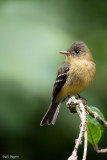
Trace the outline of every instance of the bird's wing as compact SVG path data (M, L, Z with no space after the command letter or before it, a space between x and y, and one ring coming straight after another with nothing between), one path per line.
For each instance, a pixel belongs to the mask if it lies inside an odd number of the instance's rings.
M67 72L69 71L70 67L70 63L69 62L65 62L59 67L56 80L54 84L53 91L53 101L54 101L57 95L66 81L67 77Z

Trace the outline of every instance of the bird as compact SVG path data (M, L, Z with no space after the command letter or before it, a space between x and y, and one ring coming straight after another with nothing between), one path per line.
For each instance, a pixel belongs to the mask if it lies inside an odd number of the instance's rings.
M43 126L46 122L48 126L49 125L51 124L54 125L56 121L57 116L59 112L60 107L62 102L71 95L74 94L78 95L79 98L81 98L80 93L90 86L89 85L92 83L92 82L95 76L96 70L96 65L94 61L91 53L89 49L86 44L82 41L78 40L73 43L72 44L67 51L61 51L58 53L66 55L65 61L61 64L58 70L56 80L53 87L52 100L50 105L46 113L42 119L40 123L40 126Z

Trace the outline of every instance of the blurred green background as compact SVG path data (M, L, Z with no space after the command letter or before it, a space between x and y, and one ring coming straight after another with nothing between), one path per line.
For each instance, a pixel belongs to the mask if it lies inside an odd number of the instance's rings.
M56 72L59 66L65 58L65 56L58 54L59 50L67 50L70 44L77 40L84 40L92 52L92 53L96 63L97 71L94 83L85 91L81 95L87 99L88 99L88 104L98 107L103 113L107 121L107 44L107 1L101 1L93 0L95 1L85 0L78 1L72 0L6 0L1 0L0 3L0 148L1 160L3 155L18 155L20 160L40 160L44 159L49 160L66 160L70 155L73 149L75 141L74 140L78 137L80 120L76 114L71 114L64 103L61 108L55 126L46 126L40 127L40 122L48 107L51 101L52 95L52 89L56 76ZM93 159L98 160L107 160L107 154L96 154L91 145L89 143L88 150L87 160ZM103 148L107 147L107 131L105 130L102 138L99 144L99 148ZM80 146L79 153L79 160L82 159L83 144Z

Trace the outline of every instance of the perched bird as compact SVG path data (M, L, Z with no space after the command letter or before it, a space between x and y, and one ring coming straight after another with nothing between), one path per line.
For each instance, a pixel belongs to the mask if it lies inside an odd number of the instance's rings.
M41 126L45 124L46 122L49 126L51 124L55 124L56 119L60 108L61 103L70 95L72 94L76 94L80 97L79 93L86 89L91 83L93 81L95 74L96 70L96 66L94 62L90 51L84 42L80 41L75 41L70 47L67 51L60 51L61 54L65 54L66 55L66 59L65 60L61 65L58 70L58 71L55 83L54 82L53 92L53 96L52 101L49 107L40 124Z

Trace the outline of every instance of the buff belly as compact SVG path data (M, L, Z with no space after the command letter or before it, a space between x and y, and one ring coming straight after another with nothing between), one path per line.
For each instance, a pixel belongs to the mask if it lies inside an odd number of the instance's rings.
M86 65L84 68L84 69L79 66L77 69L78 70L73 70L73 73L71 69L70 72L68 75L69 75L67 79L67 80L62 88L59 93L57 97L58 102L59 101L63 101L62 100L69 95L75 94L79 94L80 93L84 90L90 85L94 78L95 72L95 70L92 70L90 69L91 65L87 67Z

